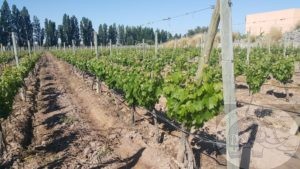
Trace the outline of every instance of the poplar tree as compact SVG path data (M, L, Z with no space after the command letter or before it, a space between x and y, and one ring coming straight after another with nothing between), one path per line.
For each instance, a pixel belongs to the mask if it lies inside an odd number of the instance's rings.
M42 31L40 23L40 21L36 15L35 17L34 15L32 24L33 30L33 42L38 44L40 47L42 44Z
M108 35L108 39L112 41L112 44L116 44L117 40L117 29L116 24L111 25L109 26Z
M31 44L32 43L32 39L33 31L31 22L29 13L26 7L23 7L21 11L20 12L20 38L21 46L27 46L27 41L29 40Z
M103 43L106 47L107 45L109 40L108 37L108 25L107 24L103 24Z
M81 38L82 38L83 43L85 46L89 46L92 41L93 43L93 33L94 29L93 31L92 20L91 22L88 18L84 17L83 17L80 23Z
M21 18L19 9L15 6L17 5L13 5L12 7L11 22L12 20L11 24L12 32L15 32L17 37L17 42L19 46L21 45L20 28L21 30L20 26L21 27L20 23Z
M104 40L104 31L103 26L101 23L98 28L98 38L97 36L98 40L97 38L99 44L105 45Z
M78 21L76 17L76 16L73 15L70 19L71 26L72 38L75 42L75 45L78 46L80 45L80 33L79 28Z
M12 29L11 28L11 11L9 6L6 0L4 0L1 8L0 15L0 24L1 34L0 39L2 44L6 46L7 46L10 41L10 33Z
M58 33L56 29L56 25L55 22L51 21L52 20L45 19L45 37L46 39L45 46L53 46L57 45L58 37Z

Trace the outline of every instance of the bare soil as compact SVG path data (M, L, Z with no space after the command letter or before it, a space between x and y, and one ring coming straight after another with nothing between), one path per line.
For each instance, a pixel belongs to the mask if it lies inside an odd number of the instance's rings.
M273 79L268 80L262 87L260 92L253 95L249 95L249 90L247 86L245 77L237 77L236 97L238 102L237 109L238 123L240 144L241 168L259 168L295 169L299 168L300 162L300 135L295 135L290 132L292 127L296 125L297 120L299 123L300 111L300 71L297 67L292 83L288 84L290 97L288 103L286 100L286 93L284 87L284 85ZM205 124L204 128L208 128L207 133L211 135L215 134L217 140L225 140L226 117L224 114L220 114ZM221 154L225 155L225 149L220 149Z
M118 103L109 92L98 94L91 88L92 77L88 77L82 78L72 66L48 54L38 62L36 69L26 80L26 89L27 101L23 103L17 95L15 100L13 114L2 125L5 130L6 142L8 143L7 150L0 162L3 168L175 168L172 159L175 155L178 138L170 135L164 137L164 142L161 144L156 143L156 138L154 137L155 129L151 123L154 120L147 116L142 116L137 118L135 127L130 124L131 118L130 114L131 110L124 104L120 102ZM138 112L144 115L148 112L138 108Z
M101 86L103 93L97 94L93 84L94 77L79 71L72 66L48 53L38 62L35 69L25 81L26 101L22 101L16 96L12 115L2 123L7 145L6 153L0 158L0 168L144 168L164 168L178 168L176 157L179 146L181 133L160 121L159 127L160 143L157 143L156 132L152 116L144 108L137 108L136 125L131 125L131 115L132 111L126 104L120 95L110 90L103 83ZM290 90L291 95L290 102L286 102L284 96L284 89L268 85L264 86L261 92L253 96L249 96L249 92L245 83L239 82L236 96L239 101L250 102L255 105L250 105L241 104L237 110L238 114L241 140L241 154L243 158L241 165L245 168L296 168L300 163L299 136L290 136L289 131L295 118L300 115L300 88L295 88ZM226 164L224 147L195 139L192 142L197 165L203 168L225 168ZM224 114L220 115L207 122L202 129L195 131L199 136L204 136L213 140L224 142L225 128ZM300 76L296 74L292 85L297 87L300 83ZM276 108L269 113L270 106ZM271 160L277 161L272 163L265 163ZM163 104L157 107L164 108ZM288 138L286 141L279 138ZM166 101L161 97L162 102ZM291 146L286 148L286 144Z

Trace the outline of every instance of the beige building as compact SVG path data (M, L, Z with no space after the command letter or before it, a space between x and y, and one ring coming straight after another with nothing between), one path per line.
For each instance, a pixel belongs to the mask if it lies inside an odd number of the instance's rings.
M300 23L300 8L295 8L293 9L288 9L284 10L276 11L261 13L251 14L246 16L246 32L250 32L251 35L253 35L268 34L271 29L271 28L275 28L279 29L283 33L288 32L294 29L295 29L296 25Z

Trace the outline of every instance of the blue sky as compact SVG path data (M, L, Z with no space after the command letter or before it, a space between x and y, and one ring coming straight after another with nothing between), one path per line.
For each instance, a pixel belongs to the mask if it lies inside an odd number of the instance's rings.
M153 21L186 13L192 11L202 9L214 4L216 0L104 0L26 0L8 0L9 5L15 4L19 8L26 6L32 16L35 15L39 17L42 22L47 18L52 20L59 24L62 22L62 17L64 13L71 15L75 15L79 20L83 17L87 17L92 20L94 28L97 28L100 23L113 23L129 25L141 25ZM233 4L232 10L233 14L234 31L244 32L244 28L245 16L252 13L269 11L290 8L300 8L300 0L232 0ZM179 18L173 20L156 23L148 26L156 28L166 29L172 33L186 33L188 29L198 26L208 26L212 10L207 10L202 12ZM0 0L2 5L3 0Z

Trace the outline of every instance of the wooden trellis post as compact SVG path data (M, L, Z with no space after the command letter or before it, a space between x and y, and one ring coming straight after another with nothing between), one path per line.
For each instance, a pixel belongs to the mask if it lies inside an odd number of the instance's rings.
M19 67L19 61L17 53L17 47L15 34L16 33L12 32L12 36L13 46L14 55L15 55L16 66ZM25 101L24 93L23 88L21 88L20 95L22 100Z
M286 56L287 44L287 37L285 35L284 40L283 44L284 42L283 46L284 44L283 56L286 57L287 55Z
M72 40L72 45L73 53L75 56L75 42L76 41Z
M17 50L16 43L15 34L16 33L12 32L12 36L13 46L14 55L15 55L16 66L19 67L19 62L17 54Z
M235 84L234 80L234 64L233 60L232 25L231 2L232 0L221 0L220 6L221 6L220 10L221 24L221 35L222 57L222 73L223 85L224 105L224 109L226 116L226 140L227 162L227 169L239 169L240 158L239 147L238 124L238 120L236 112Z
M251 38L250 40L251 36L251 27L249 31L248 30L248 34L247 37L248 35L247 49L247 55L246 62L249 66L250 60L250 55L251 45L250 47L251 43L250 42Z
M143 47L143 59L145 56L145 40L143 38L143 45L142 43Z
M103 51L103 46L101 42L100 47L100 54L102 57Z
M112 40L110 39L109 43L110 47L109 45L110 52L110 56L112 56Z
M158 50L158 36L156 30L155 32L155 56L157 56Z
M98 50L97 34L97 32L94 32L94 39L95 53L97 59L99 59ZM101 93L101 89L100 91L99 88L99 78L96 74L96 92L99 93L99 90Z
M28 50L29 56L31 59L31 49L30 42L31 41L27 40Z
M220 20L220 0L217 0L217 2L214 8L213 15L212 13L211 21L209 27L208 32L205 39L206 40L205 43L204 49L202 54L202 58L201 56L198 63L198 68L196 74L196 80L197 80L201 79L203 71L207 62L208 62L215 38Z
M157 116L156 112L157 113L155 110L155 109L151 112L154 114L154 118L155 132L156 140L158 144L160 142L159 129Z

